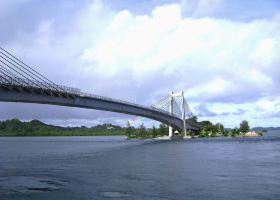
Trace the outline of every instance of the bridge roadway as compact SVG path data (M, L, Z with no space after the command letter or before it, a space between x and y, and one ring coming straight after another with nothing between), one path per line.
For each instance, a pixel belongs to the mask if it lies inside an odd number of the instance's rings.
M13 85L9 85L0 83L0 101L5 102L17 102L28 103L45 104L62 106L83 108L115 112L139 116L155 120L171 126L175 129L181 131L183 127L182 119L172 116L168 113L151 107L147 107L140 105L132 103L119 100L91 94L81 93L79 89L70 88L66 91L73 91L71 92L63 92L67 90L53 91L45 89L34 87L30 87ZM188 123L188 120L186 123L186 129L195 131L199 129L199 128ZM61 86L65 88L67 87Z

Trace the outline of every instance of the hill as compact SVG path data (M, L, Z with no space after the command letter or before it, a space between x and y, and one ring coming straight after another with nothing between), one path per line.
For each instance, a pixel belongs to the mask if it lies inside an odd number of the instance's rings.
M88 128L84 126L80 127L64 127L49 125L42 122L38 120L33 120L29 122L23 122L17 119L11 119L13 120L0 121L0 136L94 136L125 135L125 129L119 126L108 124L99 125L92 127Z
M255 131L270 131L279 130L280 132L280 127L255 127L250 130Z

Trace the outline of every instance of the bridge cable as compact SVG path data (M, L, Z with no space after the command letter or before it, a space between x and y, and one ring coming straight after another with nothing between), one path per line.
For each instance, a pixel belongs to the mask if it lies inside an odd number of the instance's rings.
M25 74L31 78L31 80L26 77L24 76L26 78L31 81L32 81L32 79L37 82L42 83L42 82L38 81L37 79L30 75L30 73L26 72L27 71L20 68L20 67L15 65L15 63L17 64L14 60L9 57L8 57L0 51L0 53L6 57L5 59L4 57L0 55L0 57L6 61L7 62L8 62L18 69ZM41 85L44 85L47 89L51 89L49 87L44 84ZM21 75L23 76L22 73ZM43 84L44 83L45 83L44 81ZM41 89L41 86L40 87Z
M18 80L14 78L15 76L15 75L11 73L11 72L7 70L0 64L0 72L4 75L8 77L12 80L16 82L20 85L22 85L22 83L18 81ZM9 79L3 78L7 80Z
M10 53L5 50L4 48L0 47L0 49L13 58L19 62L13 61L15 62L34 75L38 78L40 78L40 80L45 80L43 81L52 87L59 91L61 90L67 93L68 92L63 89L63 88L51 81L47 78L38 72L28 65L23 62L19 59ZM20 62L21 64L17 63ZM9 58L11 59L10 56ZM29 69L31 70L28 70ZM55 86L57 87L54 87Z
M51 90L52 90L51 88L55 89L56 90L58 89L52 85L48 83L43 79L39 77L31 71L29 70L25 67L19 63L9 56L4 53L0 51L0 53L6 57L8 59L19 66L23 68L28 72L27 74L29 74L29 78L30 77L38 82L42 83L45 87ZM31 73L33 75L35 76L31 76L29 73ZM36 76L38 78L33 77ZM0 48L2 49L1 46ZM39 79L41 80L38 80Z
M46 87L46 88L50 89L52 88L49 88L46 84L44 80L39 80L30 75L30 74L26 73L24 73L29 75L29 77L30 77L36 81L40 83ZM1 55L2 54L8 59L15 64L19 65L21 68L22 66L18 64L18 63L9 57L7 55L3 54L4 53L0 51ZM52 87L55 89L57 88ZM20 70L23 71L25 70ZM44 82L41 82L42 81Z
M21 63L26 66L26 67L23 66L18 63L15 61L13 62L15 62L19 65L26 69L26 68L27 67L32 71L36 73L40 76L44 78L40 80L42 80L46 81L47 80L53 84L56 85L56 84L52 82L45 77L41 74L35 70L31 67L26 64L10 53L3 48L1 46L0 49L6 53L5 56L8 57L13 60L12 58L13 58ZM8 54L9 56L6 55ZM29 69L28 71L30 72Z
M17 68L19 70L17 70L1 60L0 61L1 62L7 67L11 69L17 73L21 76L28 80L29 81L36 85L40 88L42 87L37 83L32 80L28 79L25 75L20 72L22 72L28 75L27 73L22 70L18 67L16 66L12 63L8 61L0 55L0 58L2 58L9 63ZM33 85L28 84L29 86L34 87Z
M19 83L19 79L20 81L25 82L26 85L30 85L29 84L26 80L21 78L12 72L4 66L0 64L2 70L2 74L3 73L7 76L8 76L12 79L17 82L21 85L23 84L20 82ZM1 59L0 62L2 62Z

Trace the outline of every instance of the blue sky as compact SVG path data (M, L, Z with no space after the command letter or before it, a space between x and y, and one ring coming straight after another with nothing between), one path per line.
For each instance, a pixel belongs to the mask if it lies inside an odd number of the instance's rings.
M247 119L252 126L280 126L280 82L278 77L280 73L280 2L276 0L183 0L179 1L155 0L134 1L130 0L86 0L82 1L66 0L55 1L47 0L12 0L0 2L0 44L57 83L80 88L85 91L135 102L145 105L150 105L168 94L171 90L176 91L184 90L188 102L199 119L223 123L228 127L238 126L241 120ZM36 118L49 123L63 125L91 125L108 122L116 124L125 124L128 119L135 125L144 121L147 126L157 123L146 119L106 112L41 105L33 105L9 103L0 103L0 119L17 118L28 120Z

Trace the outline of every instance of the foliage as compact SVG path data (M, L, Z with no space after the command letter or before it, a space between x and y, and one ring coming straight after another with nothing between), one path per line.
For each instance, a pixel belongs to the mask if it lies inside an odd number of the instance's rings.
M199 137L213 137L222 136L229 137L227 136L236 137L241 136L240 133L240 132L245 133L249 131L249 127L248 122L244 120L244 121L241 122L239 130L238 128L230 129L225 129L223 125L221 123L213 124L209 121L204 121L198 122L199 126L200 126L200 130L198 133Z
M155 138L157 137L157 130L154 125L152 128L152 137Z
M110 136L119 135L125 135L125 130L119 126L115 126L111 124L107 124L99 125L94 127L88 128L84 126L80 127L62 127L44 124L44 123L37 120L33 120L29 122L22 122L16 119L9 120L0 122L0 136L97 136L112 135Z
M233 128L235 129L232 129L231 133L231 137L236 137L240 135L240 132L238 128Z
M127 137L130 138L131 138L133 130L128 120L127 125L125 132Z
M168 135L168 126L162 123L159 125L159 130L158 131L160 136Z
M159 136L163 136L168 134L168 126L164 124L160 124L158 129L154 126L150 129L146 128L143 123L137 128L133 128L132 126L132 133L126 138L131 139L148 139L155 138Z
M198 124L198 117L197 116L193 116L189 118L188 121L190 124Z
M147 132L145 127L143 123L139 126L139 134L141 138L146 138L147 136Z
M128 122L126 127L124 128L110 124L97 125L97 126L88 128L84 126L78 127L62 127L44 124L43 122L37 120L33 120L29 122L22 122L16 119L9 120L0 122L0 136L105 136L126 135L128 139L135 138L145 139L146 138L155 138L159 136L163 136L168 135L168 125L161 123L157 129L154 125L151 129L146 128L143 123L137 128L135 128ZM209 137L226 136L237 137L241 136L240 132L245 133L249 131L249 126L248 122L244 120L240 123L240 128L229 129L225 129L223 125L219 123L213 124L209 121L202 121L197 123L200 127L200 131L196 133L199 137ZM193 121L197 120L196 116Z
M248 121L244 120L243 120L240 125L239 131L242 133L246 133L250 131L250 129Z

